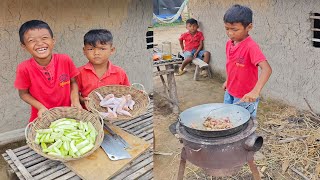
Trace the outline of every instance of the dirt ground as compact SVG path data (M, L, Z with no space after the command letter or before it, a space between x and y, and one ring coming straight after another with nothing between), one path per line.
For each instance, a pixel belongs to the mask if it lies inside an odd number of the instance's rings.
M154 175L156 180L175 180L177 177L180 158L180 154L182 146L176 137L171 134L168 128L172 123L176 121L178 115L171 112L168 102L161 94L163 90L162 84L159 77L154 77L154 117L155 143L154 168ZM270 135L271 130L267 128L272 118L281 121L286 120L296 109L286 106L279 102L262 99L259 105L258 115L259 127L257 133L263 136L265 142L260 151L256 155L255 159L259 170L266 166L263 179L266 180L280 180L303 179L295 173L289 170L281 174L281 169L283 165L282 161L274 154L271 140L275 139L278 134ZM175 76L180 108L181 111L197 105L208 103L222 102L224 92L221 87L224 80L215 73L212 79L200 77L199 81L193 81L194 66L187 66L187 73L182 76ZM166 41L171 41L173 53L177 54L180 50L178 39L181 33L186 31L184 24L178 26L154 28L155 43L159 44L161 49L161 42ZM207 175L199 168L187 162L187 166L184 175L186 180L201 179L231 179L248 180L253 179L246 165L238 174L228 178L214 178ZM8 180L6 172L7 163L0 157L0 180ZM19 142L0 147L0 154L4 153L8 149L13 149L22 146L26 142ZM292 166L299 164L295 161L290 161ZM320 163L319 155L315 161ZM284 152L284 155L291 155ZM311 165L307 165L310 170ZM302 171L304 174L308 171ZM299 134L302 136L306 134Z
M171 124L177 120L178 115L172 114L167 100L162 96L163 88L159 75L154 78L154 104L155 102L154 115L155 145L154 166L154 173L155 179L176 179L177 177L180 159L180 154L182 146L176 137L171 134L168 128ZM265 144L255 156L256 163L260 171L263 167L267 169L264 173L262 179L289 179L303 179L292 171L288 170L281 174L281 165L282 163L278 157L273 157L271 145L270 141L275 138L266 130L268 121L274 117L276 120L289 118L291 112L297 112L294 108L284 105L280 102L269 100L261 99L259 106L258 114L257 114L259 125L263 126L262 131L259 127L257 131L265 140ZM224 80L215 73L212 79L202 77L198 82L193 80L194 66L187 66L187 73L181 76L175 76L179 101L180 109L182 111L193 106L209 103L223 102L223 96L224 92L221 87ZM162 27L154 28L154 33L155 43L161 44L162 41L171 41L174 55L181 50L177 41L181 33L186 31L184 24L172 27ZM246 164L239 173L229 178L216 178L208 176L199 168L187 162L187 166L185 170L185 179L243 179L248 180L253 178ZM276 146L278 144L272 144Z
M177 115L172 114L168 103L164 97L158 93L163 93L163 87L159 77L154 77L154 104L155 102L154 115L155 143L156 144L155 151L161 153L170 153L173 155L154 155L154 171L155 179L176 179L180 160L180 154L182 146L180 142L171 134L168 128L170 124L174 123L177 119ZM211 79L200 77L199 81L193 81L194 66L187 66L187 73L182 76L177 76L175 77L177 88L180 110L182 111L193 106L207 103L222 102L224 92L221 87L223 82L222 79L216 78ZM174 55L181 51L178 39L181 33L186 32L185 25L180 25L172 27L159 27L154 29L154 42L160 45L162 41L170 41L172 44L172 51ZM185 171L185 176L191 175L196 167L193 166L189 163L187 163L187 167Z

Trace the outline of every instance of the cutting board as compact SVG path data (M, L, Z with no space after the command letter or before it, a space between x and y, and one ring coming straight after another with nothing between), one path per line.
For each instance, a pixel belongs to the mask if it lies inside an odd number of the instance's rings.
M131 147L130 149L127 149L132 158L130 159L126 159L114 161L111 161L101 147L99 148L93 153L89 156L81 159L64 163L70 169L83 179L88 180L104 180L110 178L121 170L125 165L129 163L140 155L150 147L150 144L143 140L135 136L128 133L116 126L112 125L108 125L116 134L120 135L123 139L127 141Z

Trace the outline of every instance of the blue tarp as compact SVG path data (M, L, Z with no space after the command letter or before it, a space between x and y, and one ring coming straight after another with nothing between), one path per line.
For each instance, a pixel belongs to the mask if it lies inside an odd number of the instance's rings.
M153 0L153 7L154 17L157 17L153 19L153 24L154 24L158 21L155 19L172 19L176 14L179 10L184 1L185 0ZM181 22L182 20L181 16L174 18L177 19L171 22Z
M153 10L154 14L160 17L165 15L165 17L170 15L171 16L172 16L177 13L180 7L184 1L185 0L153 0ZM162 18L164 18L163 16Z

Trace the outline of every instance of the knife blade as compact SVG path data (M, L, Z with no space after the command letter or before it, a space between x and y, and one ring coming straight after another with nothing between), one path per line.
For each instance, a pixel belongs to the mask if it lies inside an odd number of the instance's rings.
M115 160L126 159L131 158L131 156L123 147L123 146L118 143L117 142L111 135L107 134L105 134L103 141L101 145L102 149L103 149L109 158L109 159L114 161Z

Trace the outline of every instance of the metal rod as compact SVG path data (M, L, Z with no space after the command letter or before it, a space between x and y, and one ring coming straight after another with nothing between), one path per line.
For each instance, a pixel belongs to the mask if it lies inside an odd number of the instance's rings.
M185 148L183 147L181 152L181 156L179 168L177 180L183 180L185 167L186 165L186 155Z
M253 177L254 180L261 180L261 178L257 167L253 160L249 160L248 163L249 166L252 173Z

